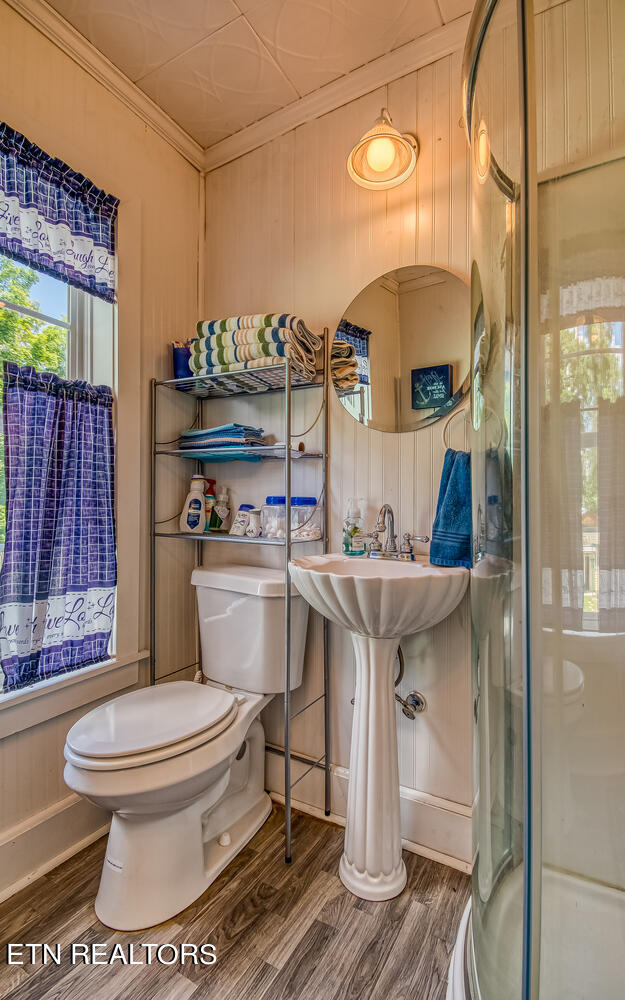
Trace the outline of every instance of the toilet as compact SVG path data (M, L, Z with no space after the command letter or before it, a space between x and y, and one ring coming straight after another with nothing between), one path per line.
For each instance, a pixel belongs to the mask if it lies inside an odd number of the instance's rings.
M272 803L264 789L265 738L259 715L275 693L284 692L284 572L263 567L228 566L211 569L197 568L191 577L197 596L204 684L180 681L139 689L102 704L80 719L66 735L64 779L70 788L113 815L95 909L100 922L117 930L136 930L153 926L177 914L201 895L269 817ZM291 689L301 685L309 605L292 589Z

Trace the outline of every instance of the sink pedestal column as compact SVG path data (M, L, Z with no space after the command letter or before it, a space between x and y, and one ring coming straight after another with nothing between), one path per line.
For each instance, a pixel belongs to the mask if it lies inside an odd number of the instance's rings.
M394 692L394 665L400 638L372 638L352 633L356 662L356 687L350 758L350 770L344 852L339 865L340 878L346 888L360 898L372 900L390 899L402 892L406 882L406 871L401 852L400 809L397 737Z

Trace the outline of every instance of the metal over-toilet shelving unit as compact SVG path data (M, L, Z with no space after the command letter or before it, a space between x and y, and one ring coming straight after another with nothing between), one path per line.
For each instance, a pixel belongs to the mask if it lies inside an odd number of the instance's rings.
M291 588L289 564L294 546L320 544L327 553L329 536L328 485L330 342L326 328L323 349L324 367L313 382L307 382L295 372L289 358L283 364L222 375L199 376L158 381L151 379L151 457L150 502L151 552L150 565L150 683L155 684L156 644L156 596L158 583L156 569L157 546L162 539L176 539L195 545L196 565L202 564L202 546L207 543L281 546L284 550L285 590L285 634L284 749L267 743L266 750L284 757L285 815L285 861L291 862L291 807L292 789L315 767L324 771L325 815L331 815L331 800L328 639L328 622L323 619L323 693L292 714L290 685L291 665ZM196 462L196 471L201 474L206 463L188 451L183 452L158 442L157 432L160 407L170 391L184 392L196 398L196 426L204 427L205 409L211 400L281 392L284 397L284 440L283 455L278 447L258 464L261 469L265 461L282 461L284 465L284 490L286 502L285 538L252 538L205 532L201 535L172 531L160 530L163 523L156 520L159 459L164 458ZM320 461L322 469L319 499L322 504L322 536L318 541L292 539L291 516L292 451L292 398L295 391L321 391L322 399L319 418L322 422L322 454L312 455L307 459ZM316 761L291 751L291 721L323 699L324 705L324 752ZM308 766L293 782L291 770L292 760Z

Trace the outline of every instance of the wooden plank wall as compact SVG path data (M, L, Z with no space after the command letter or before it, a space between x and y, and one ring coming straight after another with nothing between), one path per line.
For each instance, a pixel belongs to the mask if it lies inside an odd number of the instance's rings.
M284 308L302 315L313 329L334 328L346 307L364 286L381 273L401 265L424 264L444 267L469 281L469 173L467 145L461 124L460 74L461 54L456 53L289 133L207 175L206 310L211 317ZM472 799L470 677L470 627L466 602L446 622L405 642L407 666L402 692L420 688L428 699L428 713L411 723L398 712L401 782L407 788L457 804L465 816ZM340 549L342 515L347 496L367 497L369 526L384 500L393 506L400 529L430 535L444 451L440 425L414 433L391 435L367 430L346 414L333 396L331 403L331 549ZM398 127L417 134L421 148L416 172L406 184L386 194L365 192L350 181L344 164L353 143L370 126L382 107L388 107ZM333 762L339 767L348 767L353 690L353 658L348 634L332 629L331 648ZM293 728L296 749L315 755L321 753L322 714L320 707L300 717ZM321 684L320 629L314 628L310 637L304 688L295 699L316 694ZM298 795L319 806L321 782L316 775L298 785ZM281 742L278 705L265 718L268 738ZM227 472L230 484L243 475L246 488L262 496L264 488L252 482L253 473ZM298 400L294 425L305 424L315 404ZM452 424L452 445L462 447L466 440L462 417Z

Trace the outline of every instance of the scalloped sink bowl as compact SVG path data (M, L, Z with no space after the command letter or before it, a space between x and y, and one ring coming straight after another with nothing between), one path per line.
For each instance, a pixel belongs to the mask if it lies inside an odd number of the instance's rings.
M464 595L471 574L463 567L436 567L423 560L408 562L398 560L351 557L338 553L300 558L290 563L291 577L298 590L313 608L333 622L361 635L379 638L400 637L418 632L437 624L453 611Z
M466 591L470 575L467 569L435 567L424 560L412 562L330 555L304 557L290 562L290 573L295 586L315 610L351 632L356 664L356 679L344 851L339 864L339 875L344 885L357 896L371 900L385 900L400 894L406 884L406 869L402 858L396 717L393 676L400 636L412 634L437 624L454 610Z

